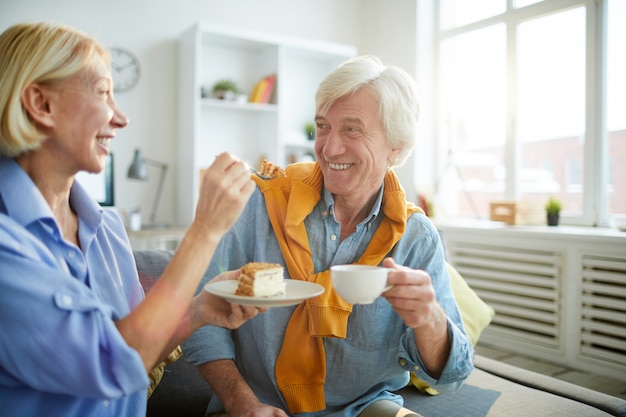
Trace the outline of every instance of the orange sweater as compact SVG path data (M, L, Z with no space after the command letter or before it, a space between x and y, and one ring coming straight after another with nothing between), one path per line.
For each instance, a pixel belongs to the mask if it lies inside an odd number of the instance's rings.
M326 290L323 294L302 303L295 310L288 324L276 365L276 381L292 413L311 412L325 409L324 388L326 364L322 337L346 337L348 317L352 309L352 305L344 301L333 289L329 270L315 273L304 220L312 211L321 197L323 178L318 163L298 163L286 167L287 177L268 180L255 179L264 196L270 220L291 278L314 282L323 286ZM384 179L384 192L382 202L382 209L385 217L357 264L379 265L404 233L407 218L414 212L421 212L420 208L406 202L405 194L393 171L388 171Z

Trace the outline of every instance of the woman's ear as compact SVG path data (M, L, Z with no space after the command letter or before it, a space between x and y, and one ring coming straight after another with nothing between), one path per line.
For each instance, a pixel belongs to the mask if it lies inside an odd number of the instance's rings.
M33 83L26 87L21 96L21 101L22 105L27 112L30 118L36 123L45 127L51 127L54 123L50 109L49 96L53 91Z

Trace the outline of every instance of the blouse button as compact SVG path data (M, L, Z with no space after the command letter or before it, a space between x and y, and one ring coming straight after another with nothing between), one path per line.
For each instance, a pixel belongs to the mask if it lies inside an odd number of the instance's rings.
M73 301L71 296L67 295L64 295L62 298L62 304L67 307L71 306L72 302Z

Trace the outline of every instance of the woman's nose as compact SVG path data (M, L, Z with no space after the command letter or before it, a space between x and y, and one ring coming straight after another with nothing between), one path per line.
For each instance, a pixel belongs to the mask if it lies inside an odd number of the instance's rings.
M129 119L126 116L117 105L114 101L113 101L112 106L114 112L113 117L111 123L117 127L118 128L122 128L126 127L129 123Z

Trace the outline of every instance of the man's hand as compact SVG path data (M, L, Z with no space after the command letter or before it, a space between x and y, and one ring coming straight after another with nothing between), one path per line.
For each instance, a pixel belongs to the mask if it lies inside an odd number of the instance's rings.
M287 413L280 409L260 402L241 375L232 360L225 359L206 363L198 366L199 371L212 388L214 392L221 400L229 417L288 417Z
M233 411L229 411L228 416L231 417L289 417L283 410L258 402L253 405L246 408L238 409Z
M416 270L396 264L392 258L386 258L383 262L383 266L393 269L389 274L387 283L393 286L387 291L383 295L402 319L407 326L414 329L415 341L421 357L430 375L437 379L441 374L450 354L450 342L447 329L447 318L445 312L436 301L435 292L430 275L422 270Z
M445 320L445 314L439 305L436 300L434 288L429 274L422 270L416 270L396 264L392 258L388 258L383 261L383 266L393 270L388 277L388 284L393 287L382 295L387 299L394 309L401 317L407 326L416 329L425 326L431 326L435 322L439 322L443 317Z

